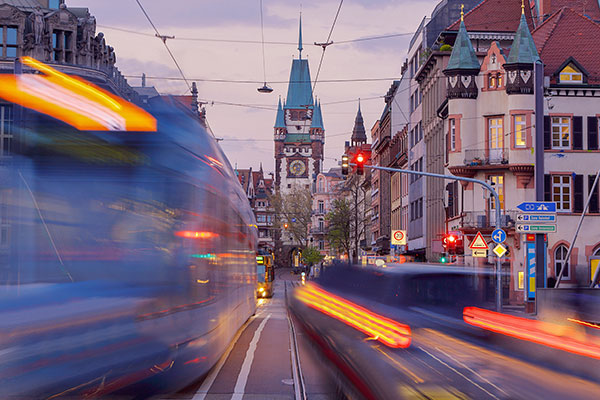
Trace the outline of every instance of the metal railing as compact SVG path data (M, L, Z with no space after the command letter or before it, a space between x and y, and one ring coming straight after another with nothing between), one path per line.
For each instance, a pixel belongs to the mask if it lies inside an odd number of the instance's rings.
M502 149L470 149L465 151L464 165L467 166L490 165L497 165L508 164L509 160L509 154L507 149L500 148Z
M494 215L495 211L491 210L490 212L480 211L468 211L462 213L462 227L482 229L495 228L496 226ZM518 212L517 210L502 210L502 213L500 221L502 228L510 228L515 226Z

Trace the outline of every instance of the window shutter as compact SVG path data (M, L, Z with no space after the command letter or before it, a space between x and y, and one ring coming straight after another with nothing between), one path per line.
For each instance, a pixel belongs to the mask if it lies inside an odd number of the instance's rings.
M573 150L583 150L583 117L579 116L573 116Z
M583 175L574 175L574 195L573 208L573 212L579 213L583 211L584 203L584 194Z
M544 201L548 202L552 201L551 192L551 175L545 173L544 178Z
M591 197L589 208L589 212L592 213L600 213L599 193L599 189L597 185ZM596 177L595 175L589 175L588 178L588 190L591 191Z
M551 118L548 116L544 116L544 149L551 149Z
M588 150L598 150L598 118L594 116L590 116L592 117L588 117Z

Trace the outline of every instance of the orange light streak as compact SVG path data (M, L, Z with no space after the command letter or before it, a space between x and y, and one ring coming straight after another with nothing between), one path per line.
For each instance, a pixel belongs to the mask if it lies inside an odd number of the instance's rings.
M177 231L179 232L175 232L175 236L187 238L198 239L207 239L214 238L219 236L217 233L205 231Z
M587 340L579 340L571 337L558 335L554 333L564 331L564 327L559 325L537 320L533 320L504 314L474 307L466 307L463 312L463 317L465 322L471 325L519 339L528 341L591 358L600 359L600 339L595 337L588 336Z
M579 320L571 318L566 319L571 322L596 329L600 329L600 325L593 323Z
M307 285L296 290L295 294L297 299L311 307L341 321L392 348L409 348L411 341L411 334L410 327L375 313L367 309L324 290L314 283L308 283Z
M157 127L155 119L149 113L129 102L85 80L65 74L30 57L21 57L22 63L44 74L42 75L29 74L13 75L0 75L0 97L12 102L58 119L80 130L105 131L115 130L130 131L156 131Z

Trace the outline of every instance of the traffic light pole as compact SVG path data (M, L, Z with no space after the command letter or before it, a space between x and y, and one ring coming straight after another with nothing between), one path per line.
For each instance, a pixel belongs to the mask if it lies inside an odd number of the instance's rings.
M476 179L456 176L431 173L419 171L376 166L368 165L364 165L364 168L372 169L390 172L396 172L435 178L469 182L478 184L482 186L490 192L494 199L496 214L496 228L501 228L501 216L500 199L498 194L490 184L484 181ZM501 311L502 307L502 288L501 261L500 257L496 257L496 307L497 311ZM355 164L348 164L351 166L358 166Z

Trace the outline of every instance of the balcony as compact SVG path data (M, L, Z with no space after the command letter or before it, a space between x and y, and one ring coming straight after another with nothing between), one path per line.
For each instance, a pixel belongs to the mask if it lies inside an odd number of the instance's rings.
M482 229L491 229L496 228L495 217L495 211L491 210L489 213L484 211L471 211L462 213L462 227L464 228L477 230ZM516 219L519 211L515 210L502 210L501 221L501 228L514 228Z
M323 235L326 233L324 228L315 227L310 229L310 234L313 235Z
M471 149L469 150L465 150L465 154L464 165L468 167L473 167L493 165L505 165L509 163L509 159L508 156L509 154L507 149Z

